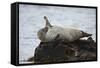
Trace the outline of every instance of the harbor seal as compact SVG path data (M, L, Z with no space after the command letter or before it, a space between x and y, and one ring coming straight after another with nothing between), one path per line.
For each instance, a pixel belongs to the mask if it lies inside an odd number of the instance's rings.
M81 30L70 28L65 28L57 26L52 26L46 16L44 16L44 18L46 22L46 23L45 27L39 30L37 34L38 34L38 38L42 41L40 42L49 42L55 40L55 38L60 39L58 40L63 40L67 42L72 42L79 39L84 37L88 37L92 35L93 34L89 34Z

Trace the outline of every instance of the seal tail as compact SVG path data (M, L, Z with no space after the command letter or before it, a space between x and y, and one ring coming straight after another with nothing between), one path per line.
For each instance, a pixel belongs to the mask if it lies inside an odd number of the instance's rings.
M82 31L81 30L82 34L82 37L88 37L93 35Z
M45 15L44 18L46 22L46 27L52 27L52 26L49 21L47 17Z

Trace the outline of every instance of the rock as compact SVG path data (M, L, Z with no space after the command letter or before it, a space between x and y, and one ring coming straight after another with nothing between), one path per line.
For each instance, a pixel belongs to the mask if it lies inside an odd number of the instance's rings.
M39 46L35 49L35 52L34 57L33 57L27 60L31 61L34 61L36 63L45 63L60 62L75 61L79 61L83 60L87 61L85 60L96 60L96 44L92 38L90 37L86 40L77 40L73 42L67 43L61 40L57 40L50 42L40 42Z

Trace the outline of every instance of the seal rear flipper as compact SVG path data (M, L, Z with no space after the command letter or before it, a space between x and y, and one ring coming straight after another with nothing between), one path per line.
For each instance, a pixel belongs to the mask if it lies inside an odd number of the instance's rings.
M82 37L88 37L93 35L82 31L81 30L82 34Z

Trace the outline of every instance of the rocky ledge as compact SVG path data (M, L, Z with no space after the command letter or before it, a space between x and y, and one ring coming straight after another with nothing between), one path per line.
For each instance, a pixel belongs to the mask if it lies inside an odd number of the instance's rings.
M86 40L77 40L73 42L67 43L63 41L59 40L57 40L50 42L40 42L39 46L35 49L35 52L34 57L28 59L28 61L34 61L34 63L45 63L60 62L75 61L84 61L88 60L86 61L91 60L96 60L96 49L97 51L96 46L96 42L94 42L94 40L90 37Z

